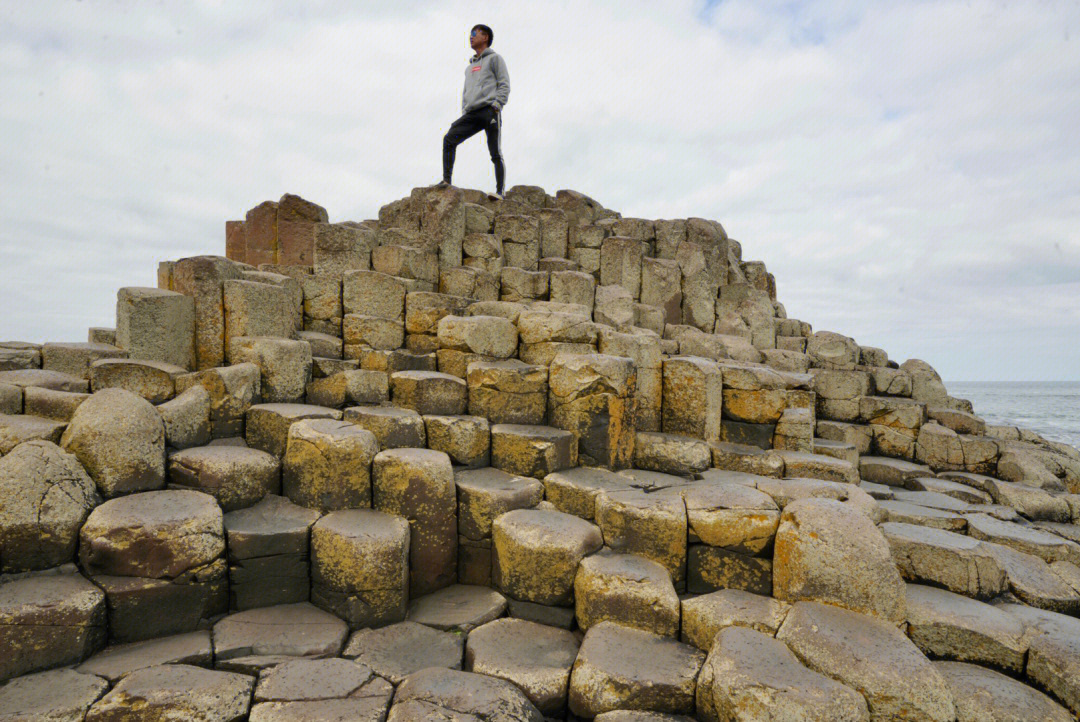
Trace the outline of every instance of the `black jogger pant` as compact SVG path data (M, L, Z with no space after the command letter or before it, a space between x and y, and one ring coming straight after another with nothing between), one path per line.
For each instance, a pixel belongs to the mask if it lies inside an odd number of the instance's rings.
M504 189L505 169L501 152L501 114L495 110L493 106L486 106L469 111L453 122L443 141L443 177L447 182L451 180L457 146L482 130L486 133L487 144L495 170L497 192L501 194Z

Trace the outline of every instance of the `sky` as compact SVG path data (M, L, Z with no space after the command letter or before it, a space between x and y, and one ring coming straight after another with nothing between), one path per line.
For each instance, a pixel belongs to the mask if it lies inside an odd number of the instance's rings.
M789 316L885 349L894 360L924 358L948 380L1080 380L1080 2L978 2L888 2L731 0L463 2L165 2L42 0L0 5L0 340L81 341L89 326L112 326L117 288L154 285L157 261L224 251L224 223L263 201L294 192L327 207L332 222L376 217L379 207L441 177L441 137L459 113L468 28L479 21L491 26L512 81L502 134L509 183L580 190L627 217L717 219L743 246L745 259L766 262ZM481 135L459 148L455 185L493 189L493 174Z

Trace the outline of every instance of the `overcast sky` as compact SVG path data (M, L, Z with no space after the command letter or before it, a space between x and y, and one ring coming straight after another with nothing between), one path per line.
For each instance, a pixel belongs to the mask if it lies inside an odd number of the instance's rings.
M117 287L154 284L158 260L224 251L224 221L290 191L325 205L333 221L374 218L379 207L439 178L441 137L459 109L468 27L487 22L509 69L512 90L503 123L508 182L581 190L626 216L716 218L743 244L744 258L765 260L790 315L886 349L893 359L924 358L948 380L1080 380L1080 6L1077 2L764 2L760 0L633 2L210 2L39 1L0 4L0 339L84 341L87 326L111 326ZM490 189L494 179L481 136L459 148L455 184Z

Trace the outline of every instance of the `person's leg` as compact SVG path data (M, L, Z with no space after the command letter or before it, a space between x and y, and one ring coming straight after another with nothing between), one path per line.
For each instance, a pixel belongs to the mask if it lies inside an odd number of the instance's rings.
M504 191L505 175L505 168L501 150L501 113L495 111L494 108L490 108L489 113L491 117L484 127L489 151L495 170L497 193L501 195Z
M455 159L457 145L480 131L482 127L482 121L474 111L462 116L453 122L443 141L443 180L450 183Z

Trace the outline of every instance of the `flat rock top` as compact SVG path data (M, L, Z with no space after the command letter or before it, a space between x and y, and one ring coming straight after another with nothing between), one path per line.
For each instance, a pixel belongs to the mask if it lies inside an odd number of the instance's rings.
M421 420L419 413L414 410L397 407L387 406L358 406L345 409L345 416L346 420L358 417L377 417L397 419L416 419Z
M94 608L103 603L104 595L99 588L77 573L38 573L0 583L0 624L66 624L74 626L86 626Z
M545 484L558 484L572 486L580 489L600 491L611 490L620 490L630 488L632 481L607 469L580 466L573 468L559 471L548 474L543 480Z
M375 537L391 539L398 539L404 531L407 535L408 523L404 518L371 509L348 509L330 513L318 520L313 528L319 531L345 537L356 538Z
M552 442L567 438L572 438L571 432L547 426L514 424L496 424L491 426L491 434L493 438L497 436L516 436L531 440Z
M681 493L688 509L733 509L778 510L776 502L768 494L746 485L736 483L705 481L691 484L683 488Z
M767 481L774 478L756 474L712 468L701 472L701 481L711 483L723 483L736 484L756 488L759 482ZM754 452L740 452L749 455L757 455L766 453L766 451L757 447L746 447ZM728 444L725 446L742 446L740 445Z
M467 632L476 627L497 618L506 610L507 600L497 591L488 587L468 585L453 585L413 600L409 606L408 620L443 630L456 630Z
M906 584L906 603L908 621L913 625L927 625L958 626L977 629L985 633L994 632L998 638L1008 638L1018 642L1024 630L1021 622L1007 612L977 600L939 588L915 584Z
M205 629L193 632L109 647L93 656L77 668L79 672L101 676L113 682L135 670L169 663L208 664L212 658L212 649L210 632Z
M678 680L696 677L706 657L702 651L669 638L604 621L590 628L582 641L577 664L586 664L604 671L606 675L626 682L647 684L661 680Z
M464 641L461 635L442 631L414 622L407 621L376 629L365 629L354 633L342 654L353 658L358 663L366 665L376 673L396 684L401 682L406 676L428 667L461 668Z
M656 562L634 554L622 554L604 550L583 559L578 568L578 578L598 577L617 578L624 583L628 582L634 585L658 585L662 588L671 589L671 578L665 567Z
M577 636L571 631L516 618L502 618L490 622L473 630L469 635L466 654L471 665L492 669L498 669L507 674L536 672L541 669L570 670L578 653L579 643Z
M685 485L689 482L687 478L659 472L637 469L626 469L616 473L623 478L632 486L636 488L649 491Z
M279 463L272 454L252 448L226 445L193 447L174 452L169 457L170 464L180 464L186 466L197 467L213 465L218 466L275 466Z
M522 543L535 548L576 548L584 544L599 548L602 542L599 528L589 522L566 513L543 509L522 509L508 512L498 517L493 523L493 531L499 531L518 540Z
M287 655L296 656L337 654L344 643L348 628L344 621L307 603L307 602L248 610L230 615L217 622L213 628L214 651L217 659L227 659L255 655Z
M96 703L86 719L93 720L99 715L106 719L110 711L130 710L135 703L146 713L153 708L170 708L170 714L178 716L185 712L193 718L196 710L208 719L235 719L247 713L254 679L238 673L215 671L187 665L163 665L138 670L123 678L110 693Z
M222 534L222 512L215 498L202 492L186 490L160 490L134 494L108 500L96 508L88 518L82 532L85 538L119 529L138 529L148 534L169 530L186 535L195 533Z
M0 688L0 720L81 720L84 711L108 690L108 683L99 677L89 674L83 674L70 669L61 669L22 676L8 682Z
M349 696L372 678L372 670L366 666L349 660L338 658L312 660L304 659L288 661L261 671L255 691L255 701L296 701L341 698Z
M417 382L424 381L439 381L449 383L453 385L464 385L465 381L460 377L445 373L433 371L411 370L392 372L391 377L392 380L401 380Z
M341 412L332 408L308 404L288 403L265 403L253 405L249 408L247 413L252 414L266 413L292 419L329 418L340 418Z
M454 475L457 486L481 492L520 491L523 486L532 486L540 483L536 479L515 475L494 467L483 467L475 469L466 469L455 471Z
M507 681L483 675L439 668L429 668L418 671L406 678L398 687L395 697L395 705L405 702L420 701L465 715L473 715L485 720L497 721L543 722L543 716L518 687Z
M61 391L82 392L88 391L88 382L84 380L66 373L51 370L37 369L17 369L19 370L0 371L0 383L22 387L35 386Z
M319 511L295 505L286 496L268 495L253 506L227 513L223 517L225 531L228 537L229 553L235 557L249 558L273 554L296 553L306 553L308 549L308 533L311 527L320 517Z
M866 719L866 701L855 691L804 666L784 643L767 634L742 627L733 626L722 630L717 636L707 663L712 666L715 684L727 690L758 686L772 690L782 690L781 695L801 698L802 704L831 710L828 719Z
M960 719L1015 720L1029 719L1050 722L1065 722L1076 719L1066 709L1041 692L1001 673L977 665L950 661L934 661L933 665L942 676L952 692Z
M970 552L978 550L984 546L983 542L961 534L918 525L896 522L886 522L879 527L891 545L894 540L922 545L931 546L958 552Z

